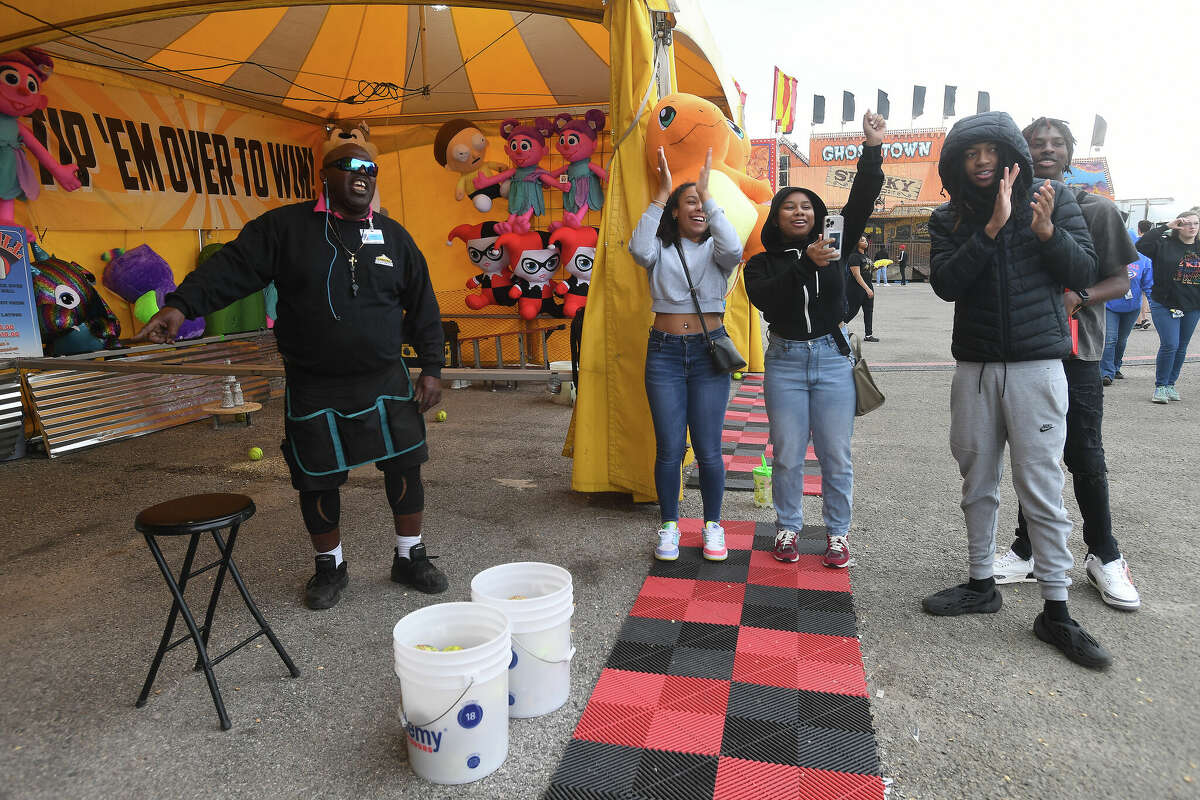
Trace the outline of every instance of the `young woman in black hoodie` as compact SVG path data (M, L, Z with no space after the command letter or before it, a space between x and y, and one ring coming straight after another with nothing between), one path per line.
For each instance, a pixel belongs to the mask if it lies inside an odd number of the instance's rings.
M765 249L748 261L744 274L749 300L762 311L770 327L770 341L766 355L765 397L773 449L773 496L778 521L774 557L785 562L799 561L796 539L803 525L802 507L804 458L810 434L821 466L827 546L823 564L832 567L849 566L848 534L851 518L853 475L850 446L856 401L852 372L853 361L842 328L845 305L845 266L835 257L830 240L822 238L827 207L815 191L787 186L776 194L760 237ZM882 116L868 112L862 120L865 140L851 192L844 208L843 257L859 241L883 184L881 145L886 124Z

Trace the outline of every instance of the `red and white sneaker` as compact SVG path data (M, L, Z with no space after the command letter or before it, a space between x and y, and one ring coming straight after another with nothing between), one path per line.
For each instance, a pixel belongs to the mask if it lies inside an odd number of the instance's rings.
M799 561L799 554L796 540L799 533L793 529L782 529L778 531L775 541L773 555L776 560L787 563L793 563Z
M704 543L702 551L703 558L710 561L723 561L727 559L728 553L725 541L725 533L723 527L716 522L706 522L702 535Z
M827 548L822 558L823 565L827 567L842 568L849 566L850 557L847 536L827 536Z

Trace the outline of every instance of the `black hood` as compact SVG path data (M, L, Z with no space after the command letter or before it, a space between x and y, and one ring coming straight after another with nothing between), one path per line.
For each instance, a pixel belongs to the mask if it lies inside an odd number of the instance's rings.
M785 249L785 241L779 228L777 220L780 207L787 196L795 192L802 192L808 196L812 202L814 213L814 224L809 236L803 240L804 245L815 239L815 234L823 229L827 208L822 199L812 190L801 187L785 187L777 192L772 200L769 214L760 232L760 240L767 251L776 251Z
M1014 196L1026 197L1030 195L1033 178L1033 164L1028 145L1019 128L1007 112L991 111L964 118L957 122L946 135L938 165L939 176L953 204L965 209L969 208L980 214L990 214L996 188L978 189L966 179L964 161L966 148L984 141L992 141L1002 144L1004 161L1000 168L1016 163L1022 168L1014 188ZM956 186L959 193L966 196L955 197ZM1015 211L1022 204L1014 204Z

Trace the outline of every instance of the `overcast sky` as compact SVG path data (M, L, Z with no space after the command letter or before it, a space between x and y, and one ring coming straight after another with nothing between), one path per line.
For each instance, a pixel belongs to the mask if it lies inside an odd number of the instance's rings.
M1107 156L1117 198L1174 197L1175 201L1150 212L1159 220L1200 202L1200 4L1192 0L1145 0L1135 3L1107 0L1009 1L995 4L933 0L882 3L853 0L810 4L793 0L702 0L702 7L726 67L748 94L745 125L752 137L772 136L771 107L774 66L799 80L797 125L792 138L803 148L809 136L813 94L825 95L827 124L815 128L817 133L838 131L843 90L854 92L858 117L875 104L877 88L890 93L890 129L908 128L913 84L927 86L925 115L914 121L913 127L940 127L944 84L956 85L959 116L974 114L977 90L990 91L992 109L1008 111L1020 126L1042 115L1067 119L1077 140L1076 155L1087 155L1094 115L1101 114L1109 123L1105 145L1099 154Z

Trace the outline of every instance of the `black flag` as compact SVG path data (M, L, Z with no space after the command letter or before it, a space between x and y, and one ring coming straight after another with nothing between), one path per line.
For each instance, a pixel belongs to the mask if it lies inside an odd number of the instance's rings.
M956 86L945 85L944 94L943 118L955 117L955 106Z
M979 91L977 94L977 109L976 113L982 113L990 111L990 93L985 91Z
M1107 129L1107 123L1103 117L1096 115L1091 140L1091 147L1099 148L1103 146L1105 140Z
M843 107L841 120L843 123L855 121L855 102L853 93L843 91Z
M923 115L924 109L926 90L925 86L915 85L913 90L912 117L914 119Z
M877 90L877 96L876 113L882 116L885 120L889 118L890 112L890 102L887 91Z
M825 97L820 95L813 95L812 125L825 123Z

